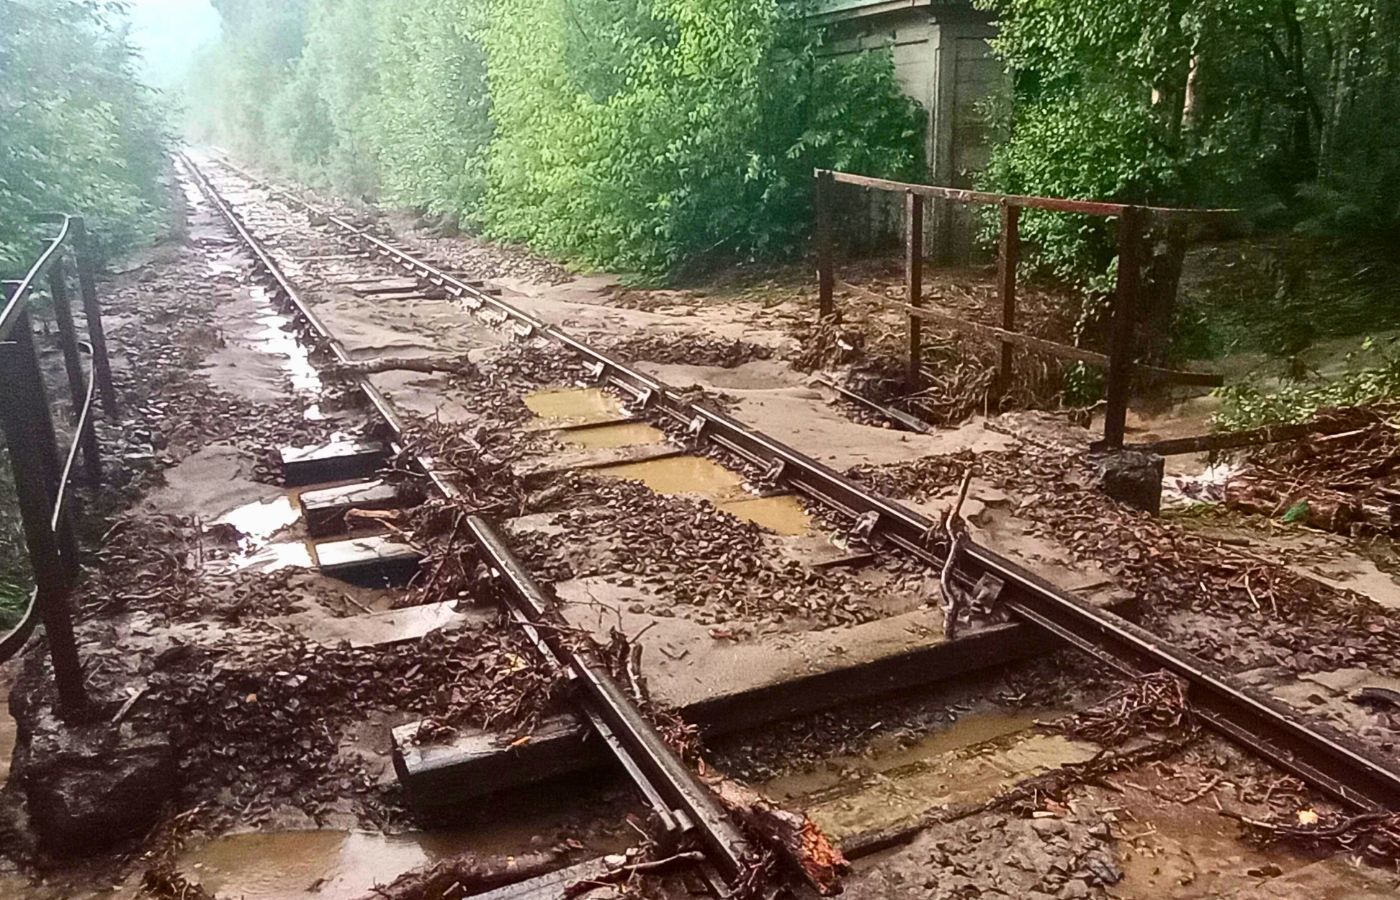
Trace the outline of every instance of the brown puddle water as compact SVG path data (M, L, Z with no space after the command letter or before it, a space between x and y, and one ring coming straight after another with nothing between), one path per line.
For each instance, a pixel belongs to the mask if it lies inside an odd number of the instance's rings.
M331 830L245 833L223 837L185 853L177 863L177 870L219 897L246 900L351 900L389 883L405 872L465 853L507 856L531 845L531 840L560 826L553 812L532 810L510 824L393 836ZM619 837L593 836L591 847L598 852L611 852L622 848L632 835L623 832Z
M785 495L763 498L755 497L745 491L743 478L708 458L693 456L676 456L593 469L599 476L639 481L655 492L665 495L699 495L723 511L781 535L802 535L811 532L811 521L805 509L795 496Z
M812 533L812 518L795 495L782 495L728 502L719 504L720 509L742 520L751 522L774 533L785 536L800 536Z
M743 478L706 457L683 455L595 468L590 471L599 476L639 481L661 495L698 495L739 519L751 522L778 535L799 536L812 532L812 522L804 507L795 496L755 497L745 491ZM598 388L578 389L551 389L530 394L524 403L539 418L553 424L584 425L558 434L561 442L585 449L605 449L665 443L665 433L647 423L610 421L624 415L620 402L611 394Z
M603 423L623 417L621 402L613 395L599 388L541 390L527 396L524 402L528 409L538 417L554 424L580 424Z
M397 837L333 831L234 834L214 841L183 856L177 869L215 895L253 900L348 900L362 895L412 869L465 851L465 845L455 836L418 835Z
M903 747L888 739L877 741L865 755L828 758L818 770L782 776L763 785L764 792L780 801L796 801L834 839L893 826L940 806L985 801L1013 784L1064 765L1088 760L1099 748L1034 729L1035 720L1055 717L1054 711L993 711L967 714L950 726Z
M585 449L611 449L624 447L660 444L665 443L666 437L662 431L648 424L639 422L625 422L627 423L605 424L575 429L559 434L559 440L568 445Z

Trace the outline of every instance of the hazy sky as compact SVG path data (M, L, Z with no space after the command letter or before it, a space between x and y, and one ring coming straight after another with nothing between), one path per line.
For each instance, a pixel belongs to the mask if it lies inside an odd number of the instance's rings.
M219 33L219 17L207 0L130 0L133 40L143 53L147 80L153 87L172 88L183 80L194 54L204 45L216 39Z

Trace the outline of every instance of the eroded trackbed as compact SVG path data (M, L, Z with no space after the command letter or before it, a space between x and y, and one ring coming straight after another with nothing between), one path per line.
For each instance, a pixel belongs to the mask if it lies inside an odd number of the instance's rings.
M1092 606L1046 582L1009 558L970 542L962 542L952 568L964 588L996 592L999 602L1018 617L1131 676L1164 670L1184 680L1201 720L1226 737L1350 806L1368 811L1400 809L1400 774L1394 763L1327 727L1309 723L1274 700L1254 693L1208 662L1181 651L1112 612ZM799 492L849 520L855 532L895 547L935 567L942 568L948 547L932 521L908 508L878 496L801 453L701 403L691 402L683 393L579 341L563 331L331 214L284 194L283 199L320 217L338 236L384 262L458 298L470 308L503 314L522 334L542 336L572 351L594 382L620 391L634 407L684 426L692 439L717 446L741 461L766 471L766 482Z

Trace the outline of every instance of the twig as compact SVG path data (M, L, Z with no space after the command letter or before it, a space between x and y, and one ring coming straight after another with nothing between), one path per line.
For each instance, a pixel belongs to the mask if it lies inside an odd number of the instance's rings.
M662 859L620 866L597 878L584 880L567 887L561 895L564 900L580 897L599 889L613 886L637 876L651 873L682 863L700 864L704 862L704 854L697 851L687 851Z
M940 578L940 587L946 604L944 633L950 641L956 638L958 617L965 599L961 589L952 584L952 574L966 527L961 525L961 510L965 502L973 472L970 466L964 475L955 504L944 518L945 532L949 541L949 547Z

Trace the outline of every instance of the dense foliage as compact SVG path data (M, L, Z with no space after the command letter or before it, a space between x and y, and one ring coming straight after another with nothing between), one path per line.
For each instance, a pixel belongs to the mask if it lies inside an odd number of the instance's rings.
M979 0L1001 19L995 49L1015 72L1013 93L998 111L1003 134L983 179L986 186L1010 191L1205 206L1243 206L1264 222L1320 232L1353 229L1379 236L1400 234L1400 66L1400 5L1391 0L1087 0L1074 4L1053 0ZM1112 256L1104 225L1060 217L1030 217L1026 228L1057 273L1080 281L1101 272Z
M91 229L114 248L127 245L151 233L163 202L157 180L164 163L163 123L153 94L138 82L132 51L122 29L122 5L84 0L0 0L0 173L0 272L17 272L33 260L37 235L33 217L54 211L80 212L89 217Z
M918 175L921 159L922 112L898 90L889 55L871 54L843 64L821 57L819 36L793 4L772 0L325 0L283 4L262 0L216 0L227 23L226 39L200 69L200 132L238 152L277 163L300 177L319 177L345 192L381 191L385 199L444 214L580 263L650 273L670 272L700 257L766 255L791 249L810 226L810 176L813 166L833 165L893 176Z

